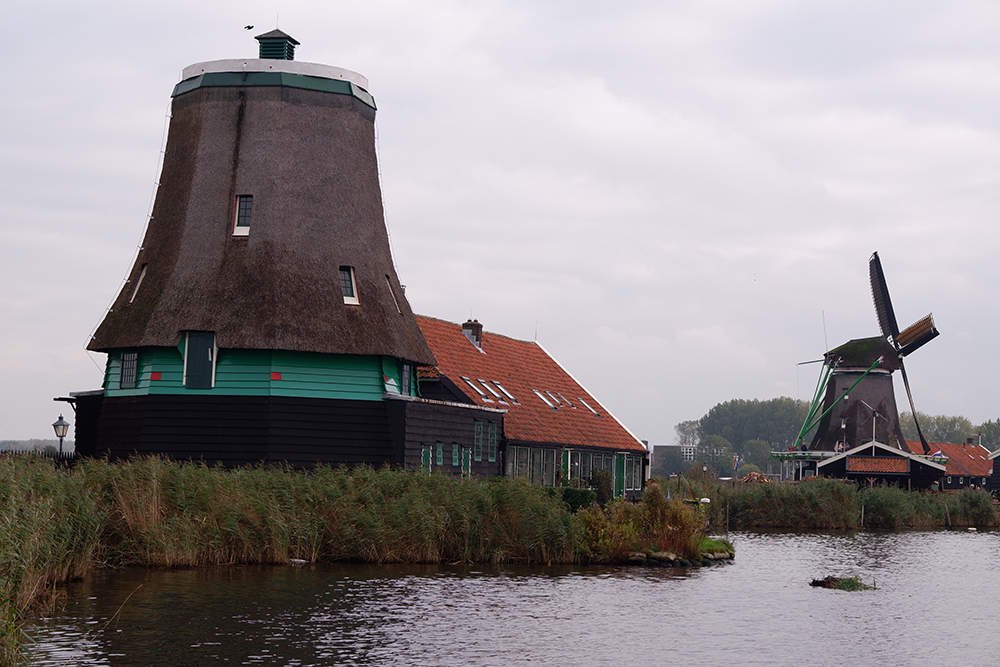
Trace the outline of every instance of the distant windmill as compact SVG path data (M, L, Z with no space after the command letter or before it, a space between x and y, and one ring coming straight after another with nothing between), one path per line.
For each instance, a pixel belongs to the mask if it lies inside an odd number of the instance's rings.
M873 298L882 336L852 340L824 354L824 366L807 417L799 434L796 444L803 448L806 435L816 428L808 449L830 451L857 446L869 440L877 440L894 447L904 449L891 375L896 368L901 371L915 423L916 413L908 380L903 363L904 358L939 334L930 314L901 332L898 328L877 251L870 259L869 266ZM917 423L917 429L925 454L930 454L930 449Z

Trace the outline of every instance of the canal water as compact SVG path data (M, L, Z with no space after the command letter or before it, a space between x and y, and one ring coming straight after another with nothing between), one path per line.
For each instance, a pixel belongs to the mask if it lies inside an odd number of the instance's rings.
M375 566L326 564L297 567L231 567L168 571L138 569L99 572L68 587L68 598L50 617L35 619L30 625L32 665L342 665L461 666L766 665L770 666L837 665L996 664L994 631L1000 621L1000 532L916 531L887 533L732 533L738 557L729 564L702 568ZM877 589L852 593L810 587L810 580L828 575L857 576Z

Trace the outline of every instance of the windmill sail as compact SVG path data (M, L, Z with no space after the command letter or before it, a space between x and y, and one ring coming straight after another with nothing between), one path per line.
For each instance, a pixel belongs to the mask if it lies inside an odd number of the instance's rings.
M896 337L899 335L899 331L878 253L874 252L870 259L869 268L871 287L874 304L882 334L887 337L892 336L895 344Z
M894 342L899 348L899 353L902 357L908 355L934 338L939 335L934 323L932 314L930 314L915 323L911 325L894 337Z

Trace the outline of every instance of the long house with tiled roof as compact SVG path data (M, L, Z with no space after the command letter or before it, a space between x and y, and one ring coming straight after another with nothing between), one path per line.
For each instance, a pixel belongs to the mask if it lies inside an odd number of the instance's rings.
M993 467L989 450L972 442L960 444L929 442L931 457L944 460L945 470L940 482L940 489L945 490L958 490L972 487L988 489ZM915 454L922 453L922 443L915 441L906 441L909 450Z
M502 433L497 434L495 467L489 472L528 479L547 485L590 478L592 470L601 469L611 472L615 494L633 496L641 490L648 468L647 448L537 342L519 340L486 331L476 320L460 324L418 315L417 322L438 363L432 367L418 367L421 398L502 410ZM430 469L442 464L448 470L447 443L429 443L431 451L424 450L423 464ZM493 446L492 433L487 433L488 455ZM437 453L444 446L443 456Z

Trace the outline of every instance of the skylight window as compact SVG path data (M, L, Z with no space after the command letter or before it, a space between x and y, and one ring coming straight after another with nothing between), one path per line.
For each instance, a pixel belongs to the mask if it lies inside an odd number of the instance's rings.
M558 392L557 393L557 394L565 404L571 407L574 407L572 403L567 399L566 400L565 396Z
M462 376L461 375L461 379L470 387L486 402L494 402L468 377Z
M345 304L360 305L356 284L356 280L354 268L350 266L339 266L340 281L342 288L342 292Z
M497 381L494 380L493 383L513 404L518 404L517 399Z
M546 391L545 393L558 405L562 405L562 402L550 391Z
M598 412L592 407L583 399L578 397L578 400L588 409L593 413L596 415L600 416Z
M488 392L494 396L497 400L503 401L503 397L495 390L492 388L488 382L482 379L478 379L478 381L482 386L486 388Z
M549 407L553 409L559 409L550 402L548 398L547 398L540 392L538 390L532 389L533 393L534 393Z
M249 235L253 199L252 195L237 195L233 236L244 236Z

